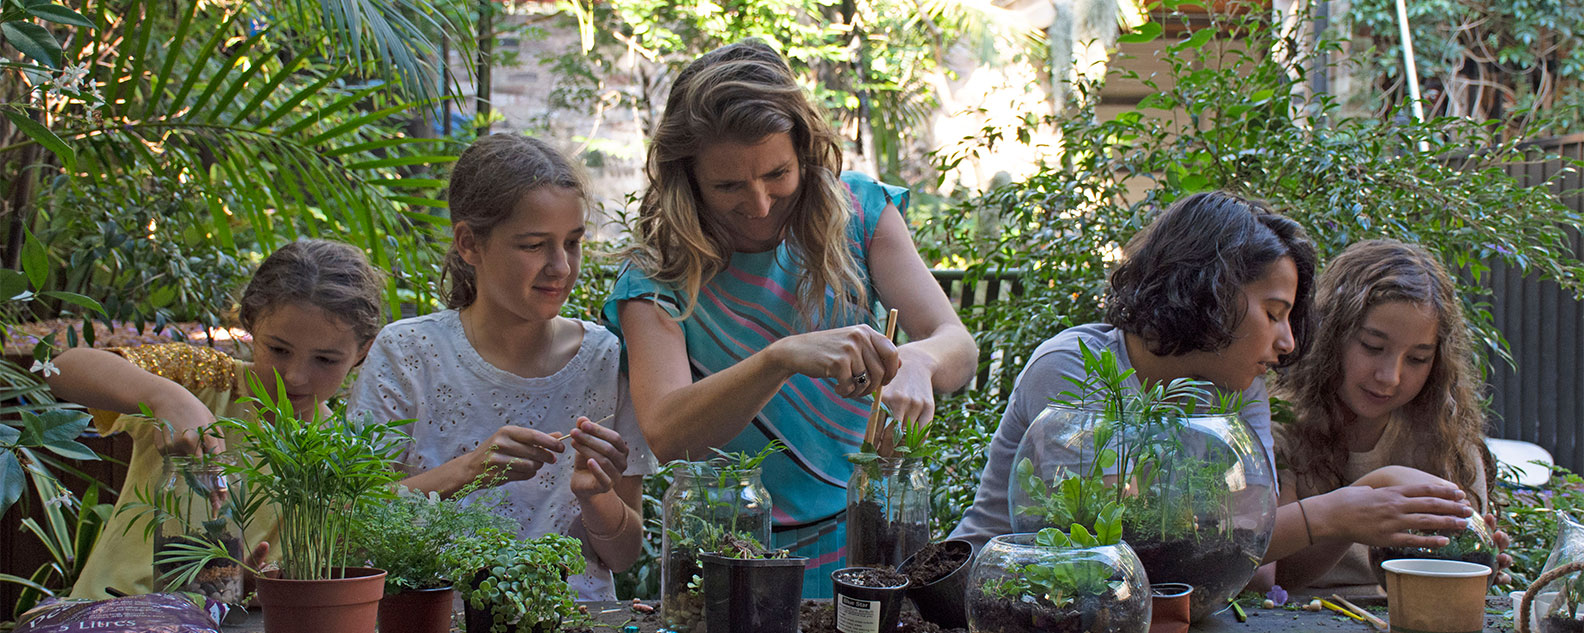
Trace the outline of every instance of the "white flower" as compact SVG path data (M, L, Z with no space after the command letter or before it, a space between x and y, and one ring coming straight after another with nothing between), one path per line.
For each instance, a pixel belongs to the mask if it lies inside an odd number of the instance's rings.
M34 372L41 373L46 379L53 375L58 375L62 372L51 360L35 360L34 364L31 366L30 371Z
M63 489L59 495L44 501L46 506L70 506L73 499L72 494L68 491Z

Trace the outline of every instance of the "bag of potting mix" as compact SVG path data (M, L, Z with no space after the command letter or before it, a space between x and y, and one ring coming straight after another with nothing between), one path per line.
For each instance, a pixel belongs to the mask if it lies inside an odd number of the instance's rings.
M92 630L96 633L219 633L218 621L224 618L227 608L224 604L206 600L205 608L201 608L183 596L172 594L147 594L121 597L95 601L47 600L24 613L13 633L61 633Z

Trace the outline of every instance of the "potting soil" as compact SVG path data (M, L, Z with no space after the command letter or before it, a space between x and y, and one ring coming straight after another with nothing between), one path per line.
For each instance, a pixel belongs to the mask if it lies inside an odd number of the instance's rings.
M930 541L928 525L923 523L900 523L889 520L883 507L870 501L861 501L849 511L847 527L849 545L847 553L847 564L851 566L882 566L894 568L905 559Z
M1004 598L991 596L976 588L969 591L968 607L980 629L1005 633L1123 633L1147 630L1148 621L1141 609L1142 603L1121 603L1098 596L1084 596L1068 607L1058 608L1043 602L1026 602L1017 598Z
M827 602L805 601L801 604L800 617L800 628L803 633L837 633L835 612L832 604ZM966 629L944 629L932 623L923 621L915 611L903 610L896 633L967 633Z
M1217 532L1202 531L1188 534L1183 538L1163 542L1156 536L1124 534L1124 539L1133 549L1152 581L1186 583L1195 586L1190 598L1190 619L1196 621L1224 606L1228 600L1244 587L1258 561L1250 559L1247 553L1258 536L1253 530L1234 529L1230 539Z
M960 567L971 555L971 551L947 547L941 542L931 542L914 555L907 565L900 571L907 575L913 586L922 586L940 579Z

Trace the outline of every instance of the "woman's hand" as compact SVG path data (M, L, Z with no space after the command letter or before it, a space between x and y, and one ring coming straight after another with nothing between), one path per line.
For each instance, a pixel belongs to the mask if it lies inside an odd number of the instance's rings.
M596 495L611 491L626 471L629 448L618 432L613 429L595 424L586 417L579 417L576 426L570 433L572 445L576 452L574 468L570 485L572 491L581 500L586 500Z
M1496 561L1499 574L1497 584L1509 584L1512 580L1505 570L1511 566L1513 561L1511 556L1504 551L1510 547L1511 541L1509 536L1505 531L1498 529L1496 516L1491 513L1487 513L1482 516L1490 530L1498 552Z
M922 353L916 353L909 345L897 349L901 363L895 377L887 384L881 398L898 430L903 431L919 425L928 425L932 419L935 406L934 395L932 358Z
M835 391L845 398L856 398L873 391L876 386L889 383L896 375L901 363L896 346L883 335L866 324L789 336L776 341L765 349L773 354L776 365L784 369L788 375L799 374L818 379L830 379L835 381Z
M506 425L501 427L477 448L462 457L470 467L471 479L475 480L480 476L492 476L498 474L502 479L486 482L492 485L529 479L545 464L557 462L555 454L566 450L561 440L549 434L519 426Z

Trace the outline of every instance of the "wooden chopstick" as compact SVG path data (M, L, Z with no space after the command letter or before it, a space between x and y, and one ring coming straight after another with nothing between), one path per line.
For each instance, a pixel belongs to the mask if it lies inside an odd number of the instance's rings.
M884 417L881 410L883 386L878 376L874 378L876 387L873 393L873 403L868 417L865 436L865 443L876 448L877 452L881 452L878 443L881 430L879 420ZM886 330L886 335L889 340L894 343L899 311L893 308L888 311ZM882 454L890 452L886 451Z
M598 426L602 426L609 422L613 419L615 414L612 414L592 423ZM570 432L562 436L557 441L566 442L572 438Z
M1346 599L1337 594L1331 594L1330 600L1353 612L1357 619L1361 619L1367 622L1378 631L1386 632L1389 628L1386 622L1376 616L1352 603Z

